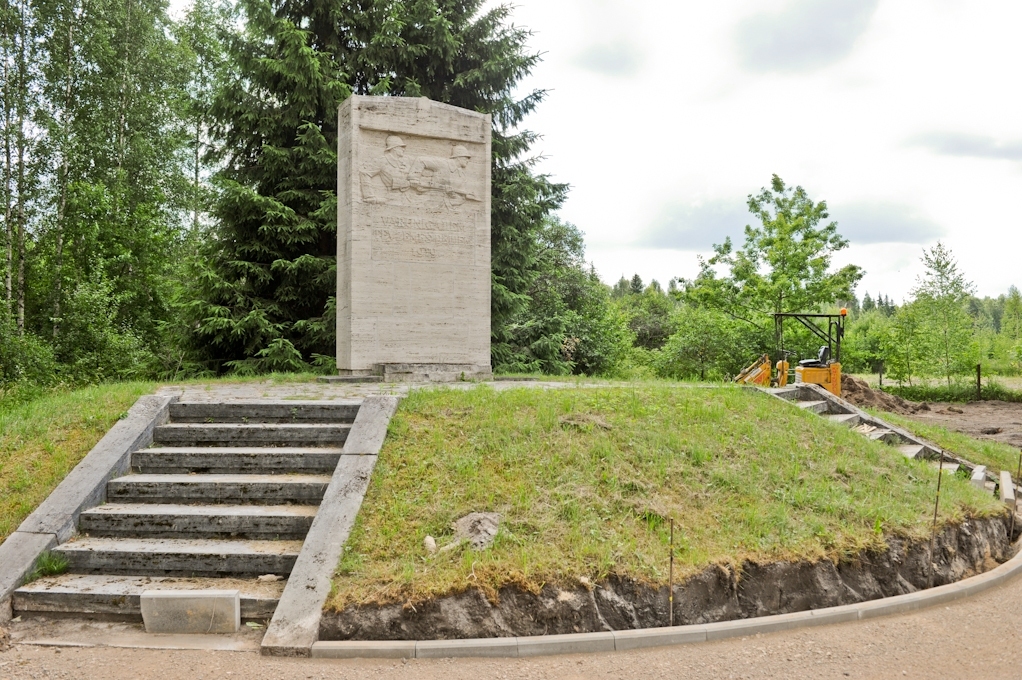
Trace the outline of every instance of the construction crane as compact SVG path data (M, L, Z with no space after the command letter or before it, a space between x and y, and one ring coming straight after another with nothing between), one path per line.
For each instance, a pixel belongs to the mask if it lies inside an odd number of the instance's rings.
M775 325L775 337L777 341L777 363L773 363L766 353L741 372L734 380L739 383L749 384L786 386L791 376L795 383L804 383L820 385L837 396L841 396L841 343L844 336L844 323L847 316L847 309L842 308L838 314L780 313L773 314ZM793 353L784 349L784 330L785 319L793 319L808 329L811 333L825 342L820 348L816 358L798 361L792 376L788 359Z

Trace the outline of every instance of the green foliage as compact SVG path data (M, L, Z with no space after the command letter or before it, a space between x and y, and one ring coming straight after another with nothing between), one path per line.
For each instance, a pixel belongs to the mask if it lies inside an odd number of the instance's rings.
M655 281L643 290L640 278L635 274L627 295L617 298L616 303L621 312L628 320L628 326L635 337L635 346L652 351L661 348L676 329L676 324L672 316L676 306L675 300L664 292ZM639 292L635 292L636 287L640 288Z
M58 553L54 553L49 551L44 551L38 557L32 570L24 577L24 584L30 583L41 578L59 575L65 573L70 566L70 564L66 557Z
M656 373L660 377L679 379L718 380L729 378L741 370L741 364L748 355L756 352L756 343L749 343L749 327L718 311L685 305L678 308L672 319L675 330L653 361Z
M833 273L829 270L833 254L847 247L848 242L837 233L837 222L821 223L829 217L826 202L814 203L802 187L790 188L775 174L770 188L748 198L749 211L760 219L760 227L746 226L744 247L736 251L730 239L714 247L714 256L707 260L700 259L700 272L694 281L684 283L689 297L704 305L719 309L737 318L767 329L771 322L765 315L781 312L810 312L843 299L852 299L855 285L863 276L862 269L850 264ZM726 267L727 274L719 277L714 267Z
M957 402L966 403L975 401L977 396L975 379L970 380L965 376L959 376L949 385L945 384L888 385L885 383L884 390L912 401L929 402ZM1010 389L993 380L985 380L982 386L981 395L983 400L994 400L1018 403L1022 401L1022 392Z
M974 287L959 270L951 252L939 242L932 248L923 252L923 260L926 270L913 292L921 323L924 329L923 338L925 357L931 372L945 378L949 387L954 376L963 374L976 364L977 354L973 338L973 321L964 307Z
M493 360L497 369L542 369L561 373L570 367L562 356L564 323L556 318L529 318L530 294L541 271L539 233L546 218L562 203L566 188L532 172L534 160L523 157L536 137L517 128L543 97L540 90L515 98L516 84L531 71L539 57L526 51L527 32L508 24L510 7L498 6L482 12L482 0L449 3L425 0L398 3L325 0L303 4L243 0L246 31L232 40L231 59L234 75L212 106L218 133L224 140L223 170L217 175L221 193L215 212L219 223L197 271L197 302L189 308L194 347L210 365L259 370L302 363L333 353L336 231L336 108L350 93L423 97L494 115L491 216Z
M554 218L545 221L538 233L533 283L527 294L528 305L506 325L510 361L497 364L496 370L503 373L543 372L553 374L570 373L596 375L612 372L631 346L631 339L625 319L610 303L607 288L600 281L595 271L585 262L583 234L575 227Z

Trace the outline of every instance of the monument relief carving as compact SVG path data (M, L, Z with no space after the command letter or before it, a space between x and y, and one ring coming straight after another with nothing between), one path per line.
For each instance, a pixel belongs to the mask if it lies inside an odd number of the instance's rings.
M381 155L366 162L360 174L361 199L369 204L413 205L435 212L446 210L457 210L467 202L479 203L483 200L478 187L473 186L475 178L470 177L467 171L472 156L465 144L451 143L450 157L442 158L427 155L412 157L407 156L407 146L403 138L397 135L387 135Z

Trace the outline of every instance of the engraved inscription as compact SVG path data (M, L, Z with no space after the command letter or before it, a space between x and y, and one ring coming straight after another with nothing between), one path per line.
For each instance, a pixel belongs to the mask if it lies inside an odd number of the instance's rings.
M407 146L403 138L397 135L387 135L381 155L367 162L360 172L360 184L362 199L364 203L403 206L413 206L432 212L454 211L458 213L463 205L483 202L484 196L471 180L468 168L473 155L464 144L451 144L449 157L443 158L428 155L412 156L406 154Z

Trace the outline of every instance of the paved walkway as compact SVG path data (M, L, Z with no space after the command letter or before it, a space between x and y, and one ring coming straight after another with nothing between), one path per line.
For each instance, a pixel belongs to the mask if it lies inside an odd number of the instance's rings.
M230 383L191 384L165 386L157 389L156 394L180 395L182 401L193 402L211 402L268 399L303 400L333 400L360 399L370 395L406 395L411 389L434 389L439 388L470 389L481 384L473 382L433 383L338 383L252 381L254 382ZM560 381L539 381L498 380L484 383L493 389L500 390L525 387L540 388L564 388L581 384L572 380ZM580 386L594 386L600 383L586 382Z
M0 678L78 678L186 680L205 678L296 678L438 680L512 679L517 680L599 680L621 678L748 678L1022 678L1022 665L1017 656L1022 628L1019 614L1022 610L1022 578L965 601L910 614L860 622L711 643L630 652L528 659L481 660L473 659L392 661L374 660L333 661L265 658L251 652L174 651L102 648L55 648L18 645L0 656Z

